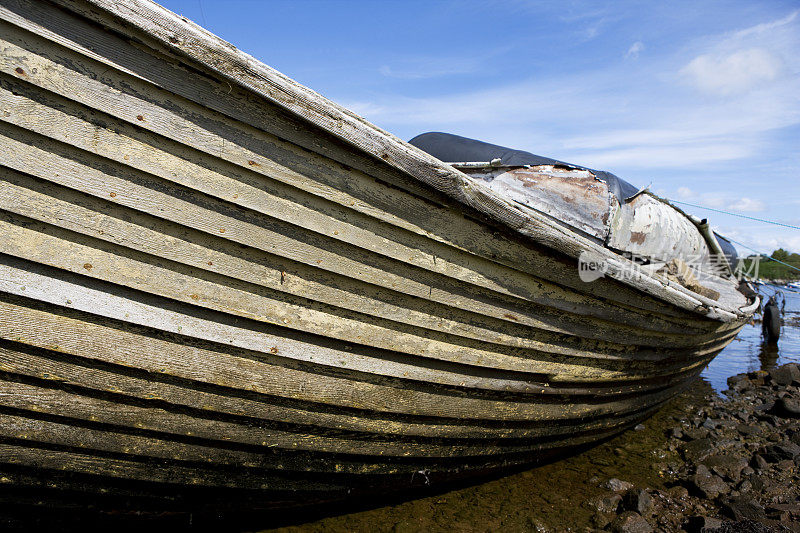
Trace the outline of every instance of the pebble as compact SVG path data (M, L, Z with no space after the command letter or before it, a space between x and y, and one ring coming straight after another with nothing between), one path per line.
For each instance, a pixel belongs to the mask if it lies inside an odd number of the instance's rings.
M591 508L597 511L592 525L605 531L633 533L659 531L717 532L721 533L775 531L776 525L790 526L787 530L800 531L800 388L800 365L790 364L768 371L758 371L731 377L728 381L727 401L714 396L704 406L688 406L684 417L674 416L675 426L662 434L667 437L663 447L653 451L653 467L666 478L668 489L651 491L616 478L609 479L602 486L614 492L593 501Z
M713 472L733 482L739 482L742 470L747 466L747 462L744 458L731 455L713 454L703 460L702 464L709 468Z
M646 490L642 489L632 489L626 492L622 500L622 504L625 509L629 511L633 511L644 516L649 515L653 509L653 500Z
M651 533L653 528L642 516L635 512L630 511L626 511L615 518L611 523L610 531L614 533Z
M749 436L756 435L762 432L762 430L760 426L753 424L740 424L735 427L739 433L745 436Z
M633 488L633 484L629 482L620 480L616 478L611 478L602 487L607 488L615 492L619 492L626 491Z
M684 445L682 451L685 459L692 463L696 463L704 459L715 452L717 448L712 440L708 438L701 438L689 442Z
M717 498L720 494L724 494L730 491L730 487L721 477L711 473L711 472L705 465L701 464L697 468L695 475L691 479L693 487L705 498L713 500Z
M590 502L590 507L602 513L616 512L622 499L621 495L615 493L610 495L598 498Z
M752 465L754 469L759 470L765 470L769 468L769 464L765 458L759 454L754 454L752 461Z
M722 529L723 521L719 519L707 516L695 516L688 520L686 530L691 533L710 533Z
M750 496L739 496L741 497L731 499L724 503L723 510L729 517L737 521L750 520L761 521L767 518L763 506L760 505L756 499Z
M792 384L792 382L796 382L800 383L800 368L795 364L787 364L769 371L769 376L772 382L779 385L787 386Z

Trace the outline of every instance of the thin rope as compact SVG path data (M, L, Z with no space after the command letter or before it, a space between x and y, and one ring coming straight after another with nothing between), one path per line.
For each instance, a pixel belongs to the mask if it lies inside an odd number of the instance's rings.
M202 3L204 1L202 0L198 0L199 7L202 21L204 29L208 27L206 21L206 19Z
M800 230L800 226L792 225L774 221L749 216L718 209L676 200L670 199L670 202L681 204L697 208L704 209L720 213L738 217L757 221Z
M800 268L776 259L771 257L764 253L750 247L732 239L725 237L728 241L741 246L749 250L767 258L768 261L774 261L778 263L798 271L800 272Z

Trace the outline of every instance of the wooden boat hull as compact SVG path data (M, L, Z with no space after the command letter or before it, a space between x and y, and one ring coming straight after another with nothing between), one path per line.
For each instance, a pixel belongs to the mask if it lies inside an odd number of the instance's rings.
M722 321L611 278L582 283L575 262L558 242L532 239L404 172L389 159L367 152L170 48L172 41L141 30L113 9L164 10L145 4L1 1L0 8L0 474L5 492L24 498L45 490L54 501L80 495L139 495L228 490L234 499L246 493L267 505L344 497L354 491L393 490L533 463L554 453L607 438L646 417L692 380L744 325L746 313Z

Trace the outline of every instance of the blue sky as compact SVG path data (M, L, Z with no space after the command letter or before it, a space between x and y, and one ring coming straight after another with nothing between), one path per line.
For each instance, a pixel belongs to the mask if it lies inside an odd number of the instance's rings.
M653 192L670 198L800 226L800 2L528 2L519 0L449 1L311 1L163 0L164 6L197 22L267 64L406 140L424 131L446 131L613 172L640 187L651 183ZM720 232L754 248L769 252L779 246L800 252L800 231L686 207L687 211L709 218Z

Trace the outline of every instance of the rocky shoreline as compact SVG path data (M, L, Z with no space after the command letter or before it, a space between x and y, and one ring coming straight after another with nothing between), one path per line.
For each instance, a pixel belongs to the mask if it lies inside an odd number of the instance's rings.
M739 532L800 531L800 366L792 363L767 371L757 371L729 378L725 398L710 393L700 405L685 404L683 413L673 415L674 426L666 431L666 443L654 452L654 457L665 459L652 465L664 482L662 488L639 487L619 479L591 479L606 490L603 494L584 502L583 506L593 511L592 526L586 531L608 531L624 533L670 532L674 531Z

